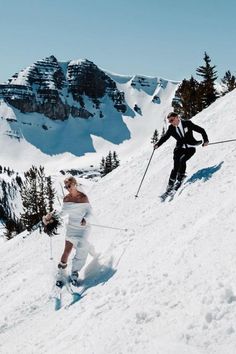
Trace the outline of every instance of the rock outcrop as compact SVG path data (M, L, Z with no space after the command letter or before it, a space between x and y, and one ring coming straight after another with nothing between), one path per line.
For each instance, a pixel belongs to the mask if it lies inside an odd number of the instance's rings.
M124 113L127 108L125 101L124 93L118 90L115 82L92 62L88 60L75 60L65 63L59 63L53 55L42 60L37 61L36 63L14 75L10 78L6 84L0 84L0 96L9 103L24 113L31 112L36 112L41 113L50 118L64 120L70 116L86 119L95 115L97 110L100 116L100 106L102 98L106 95L113 101L114 108L118 111ZM85 99L90 99L92 108L87 108L84 103Z

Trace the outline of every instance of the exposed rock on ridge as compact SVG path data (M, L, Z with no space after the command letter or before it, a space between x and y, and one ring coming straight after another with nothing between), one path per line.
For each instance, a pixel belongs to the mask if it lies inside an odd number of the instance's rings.
M87 60L76 60L66 63L59 63L53 55L42 60L37 61L36 63L14 75L9 79L7 84L0 84L0 97L4 98L9 103L23 112L36 112L41 113L52 119L66 120L70 115L77 117L86 119L93 116L100 107L100 101L106 94L113 102L114 108L119 111L124 113L127 109L125 101L124 93L118 90L115 82L92 62ZM89 111L85 106L84 100L86 96L92 101L94 109Z

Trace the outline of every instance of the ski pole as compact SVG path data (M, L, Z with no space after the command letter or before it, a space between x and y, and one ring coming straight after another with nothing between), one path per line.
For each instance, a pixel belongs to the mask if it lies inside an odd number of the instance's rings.
M140 190L142 184L148 169L154 153L155 149L154 148L150 158L145 171L141 181L139 187L135 196L136 199L138 196L138 194Z
M50 237L50 260L53 260L53 252L52 241L52 237Z
M89 225L97 227L105 228L117 230L123 231L127 232L129 230L126 228L120 228L103 225L93 224L90 223Z
M229 139L231 140L226 140L222 141L214 142L207 144L210 145L217 144L230 142L235 141L236 141L236 139Z

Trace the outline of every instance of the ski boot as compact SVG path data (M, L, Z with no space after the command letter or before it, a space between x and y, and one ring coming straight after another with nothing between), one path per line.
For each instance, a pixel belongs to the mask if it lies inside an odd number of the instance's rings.
M161 201L164 202L167 197L170 196L173 190L174 186L175 180L170 179L165 192L160 196Z
M66 270L67 264L65 263L60 262L58 265L58 270L56 284L57 287L62 288L66 283L67 275Z
M81 283L79 279L79 275L78 271L72 271L71 275L70 276L70 281L73 286L78 287L80 284Z
M187 176L186 174L181 174L183 175L178 175L177 177L177 181L175 183L173 188L175 192L176 191L180 188Z

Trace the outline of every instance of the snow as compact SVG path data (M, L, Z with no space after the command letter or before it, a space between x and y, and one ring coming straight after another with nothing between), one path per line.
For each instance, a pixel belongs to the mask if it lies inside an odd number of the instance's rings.
M171 202L161 203L158 196L164 191L172 165L172 152L175 142L171 139L155 152L138 198L134 198L152 151L152 147L145 130L141 140L138 125L133 133L133 149L125 154L121 165L98 182L85 185L96 218L94 224L129 229L124 231L92 226L90 240L101 255L98 260L90 257L81 276L90 279L90 287L86 290L82 299L70 307L55 312L53 302L49 299L57 264L63 248L64 230L52 239L53 260L50 259L50 239L37 231L26 237L22 234L9 242L1 243L0 257L1 261L0 274L1 283L0 306L0 352L8 354L21 353L61 353L102 354L106 353L185 354L234 354L236 350L235 326L236 305L235 228L235 198L233 192L236 188L235 171L236 146L235 142L198 148L197 152L188 163L188 177L183 186ZM206 129L211 142L235 138L236 122L234 113L236 109L236 89L194 117L193 121ZM65 292L65 303L69 303L71 296ZM130 100L132 100L132 88L130 88ZM150 122L154 119L150 111Z
M78 65L78 66L82 63L86 61L86 59L78 59L74 60L71 60L68 65L70 66L71 65Z
M19 72L17 77L12 77L11 82L11 84L20 85L26 85L26 86L28 85L28 81L27 79L29 72L31 68L32 67L27 67L29 68L24 69Z
M112 145L122 161L126 156L134 151L151 138L155 129L161 133L164 124L163 119L171 109L171 102L176 90L177 82L168 81L158 78L135 76L135 78L142 78L149 86L132 86L132 77L115 74L109 74L116 81L118 89L125 93L125 98L128 108L127 112L123 115L115 109L110 98L106 94L101 100L100 110L95 110L93 101L86 96L82 97L86 108L95 115L87 119L82 119L70 117L65 121L53 120L41 114L35 113L29 113L25 114L0 99L0 149L3 153L2 157L3 163L19 171L24 171L33 165L44 164L46 169L59 171L63 168L84 168L91 164L98 167L102 157L107 155ZM157 104L152 101L156 93L160 97L161 103ZM81 59L69 63L61 63L64 68L72 63L80 63ZM141 108L141 115L133 110L136 104ZM101 109L104 118L98 117ZM159 82L165 82L162 88ZM6 152L5 146L11 146ZM19 158L15 159L16 150ZM9 122L9 118L15 120ZM60 161L64 161L63 166Z

